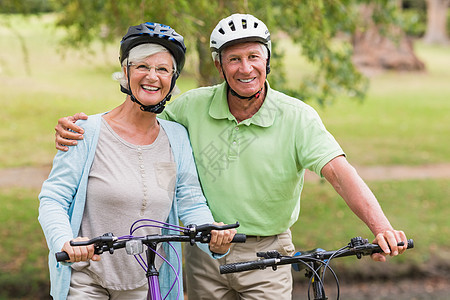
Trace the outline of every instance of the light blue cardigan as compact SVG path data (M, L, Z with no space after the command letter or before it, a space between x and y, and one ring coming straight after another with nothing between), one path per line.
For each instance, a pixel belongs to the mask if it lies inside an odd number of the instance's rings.
M69 148L68 152L58 151L53 162L53 167L48 179L44 182L40 193L39 220L46 238L49 249L49 263L51 287L51 294L55 300L66 299L70 285L71 271L70 264L56 262L55 253L61 250L65 242L78 236L85 205L88 177L95 153L101 126L101 118L104 113L91 116L85 121L78 121L77 124L85 129L84 139L79 141L78 146ZM213 222L213 218L201 190L187 133L183 126L173 122L157 119L167 134L177 166L177 181L173 204L167 222L178 225L179 218L185 224L201 224ZM160 270L159 280L163 297L167 293L176 276L167 264L163 264ZM164 244L164 250L171 264L177 267L177 258L170 246ZM215 258L223 257L209 252L208 245L202 244L200 247L211 256ZM178 253L181 257L181 247L180 243L174 243ZM176 299L177 287L167 299ZM181 269L179 279L182 280ZM179 294L183 297L182 289Z

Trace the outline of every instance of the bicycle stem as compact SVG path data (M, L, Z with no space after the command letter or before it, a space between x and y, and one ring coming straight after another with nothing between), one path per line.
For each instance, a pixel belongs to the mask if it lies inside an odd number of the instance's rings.
M158 279L159 273L156 268L155 263L157 243L155 242L151 242L147 244L146 257L147 255L147 269L146 276L149 284L149 288L147 296L147 300L162 300L162 296L160 290L159 281Z

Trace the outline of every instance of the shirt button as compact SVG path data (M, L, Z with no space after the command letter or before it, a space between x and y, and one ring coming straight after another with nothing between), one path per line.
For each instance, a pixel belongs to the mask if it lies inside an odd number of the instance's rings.
M238 131L239 129L238 125L237 127L236 125L235 130Z
M234 140L232 144L235 145L238 143L235 141Z

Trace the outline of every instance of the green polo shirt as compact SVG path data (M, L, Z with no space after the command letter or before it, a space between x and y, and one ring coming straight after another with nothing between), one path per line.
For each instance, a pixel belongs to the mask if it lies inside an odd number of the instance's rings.
M160 117L182 123L188 130L202 187L215 220L227 223L240 222L239 232L249 235L260 235L264 236L278 234L285 231L297 221L300 209L300 196L303 185L305 169L309 169L320 175L324 165L337 156L345 154L331 134L327 131L315 110L301 101L271 89L267 82L267 92L265 100L259 111L251 118L238 123L229 110L226 97L227 86L223 83L215 86L199 88L187 92L171 102Z

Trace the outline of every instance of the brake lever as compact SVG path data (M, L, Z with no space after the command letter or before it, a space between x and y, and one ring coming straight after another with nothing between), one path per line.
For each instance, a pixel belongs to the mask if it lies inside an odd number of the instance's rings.
M97 254L102 254L106 249L111 254L115 253L114 252L114 242L117 241L117 237L114 236L113 233L104 233L100 238L100 240L94 243L94 253Z

